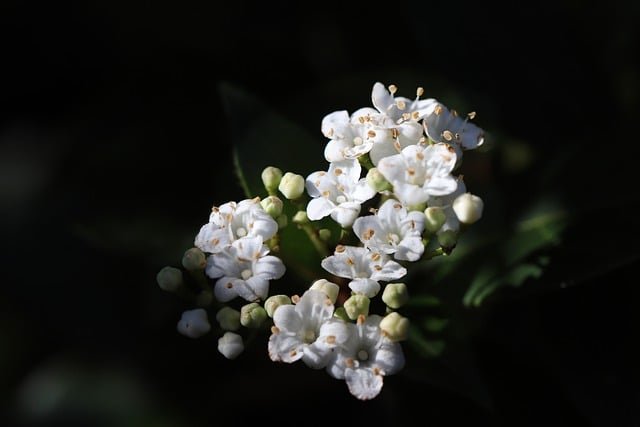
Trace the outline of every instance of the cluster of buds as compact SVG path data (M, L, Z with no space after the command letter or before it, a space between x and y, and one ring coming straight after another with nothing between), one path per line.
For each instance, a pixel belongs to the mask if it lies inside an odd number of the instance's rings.
M470 122L474 112L462 117L433 99L420 99L424 89L418 88L415 100L394 96L398 88L375 83L372 93L373 108L362 108L351 114L344 110L331 113L322 120L321 131L329 139L324 153L329 165L327 170L314 172L306 177L270 166L261 173L267 197L227 203L212 209L208 223L202 226L195 239L195 247L185 254L182 265L190 272L203 272L206 277L196 300L205 303L213 297L222 306L214 316L222 333L218 343L219 352L229 359L237 357L244 349L242 329L271 328L267 352L273 361L291 363L300 360L310 368L323 369L334 378L345 380L350 392L359 399L372 399L381 392L384 377L401 371L405 361L401 344L408 336L409 320L400 313L409 299L408 286L401 281L413 263L450 253L456 244L461 225L475 223L482 215L483 201L468 192L461 176L454 175L462 160L463 152L480 146L484 139L482 130ZM283 211L284 202L299 208L291 221L307 232L311 243L323 256L321 266L328 274L297 295L270 294L270 281L281 278L286 271L283 262L269 251L277 253L281 230L290 221ZM195 339L211 331L206 309L198 308L184 312L177 331ZM181 270L167 267L157 275L162 289L178 293L185 288ZM342 238L332 246L332 255L327 250L332 233L316 224L328 216L342 228ZM382 313L371 313L372 302L380 295L385 308ZM245 302L238 310L227 304L239 298ZM374 205L361 216L365 203ZM437 242L436 250L428 250L430 242Z

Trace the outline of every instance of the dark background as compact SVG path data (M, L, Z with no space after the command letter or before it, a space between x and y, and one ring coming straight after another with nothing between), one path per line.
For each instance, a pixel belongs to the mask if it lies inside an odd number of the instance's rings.
M491 8L482 2L361 3L250 4L240 0L220 5L159 2L4 2L0 8L1 69L0 92L0 208L2 252L0 303L0 397L3 425L211 425L222 419L318 424L344 421L401 424L414 420L426 424L640 426L637 355L633 350L637 335L638 201L636 178L640 89L637 66L639 9L636 3L605 2L589 3L565 0L542 6L527 3ZM213 337L193 342L174 332L180 312L189 307L156 287L155 272L166 264L176 265L212 205L242 198L231 168L232 121L250 127L256 118L226 116L219 89L225 81L256 97L318 139L310 154L322 153L321 118L329 112L368 105L373 82L397 83L401 95L412 96L415 86L423 85L428 95L479 114L476 122L492 134L495 145L488 158L499 159L510 140L525 147L530 162L514 172L504 165L488 171L509 202L486 210L515 210L540 189L555 194L572 215L561 244L550 250L552 265L542 277L517 290L505 289L481 309L468 309L466 315L475 325L467 343L483 398L478 399L462 387L443 387L413 378L409 373L387 378L381 397L365 404L350 398L344 384L301 366L273 365L264 352L254 347L233 363L218 355Z

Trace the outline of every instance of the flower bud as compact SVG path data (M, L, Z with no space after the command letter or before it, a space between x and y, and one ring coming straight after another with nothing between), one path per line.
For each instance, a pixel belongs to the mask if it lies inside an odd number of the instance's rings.
M324 228L319 230L318 231L318 235L320 239L324 242L328 242L330 240L331 236L331 230Z
M156 277L157 282L160 288L166 291L171 292L175 292L183 283L183 276L181 270L170 266L166 266L159 271Z
M182 264L184 268L190 271L203 270L206 265L206 259L205 255L201 249L195 247L187 250L184 254L182 260Z
M276 221L278 225L278 228L281 229L285 228L288 224L288 218L284 213L276 218Z
M205 310L201 308L184 311L179 322L178 321L177 328L178 332L190 338L197 338L209 332L210 328L210 324Z
M457 240L457 232L450 230L445 230L437 235L438 241L442 248L446 251L450 251L456 246Z
M334 313L334 317L340 318L341 319L346 322L349 322L350 320L348 316L344 307L339 307L335 309Z
M264 303L264 307L268 316L272 318L276 309L280 306L283 305L291 304L291 300L288 296L284 295L275 295L268 298Z
M311 285L310 289L315 290L322 292L330 299L333 304L335 304L339 291L339 287L337 284L330 282L325 279L321 279L316 281Z
M392 312L383 318L379 326L384 336L393 341L402 341L407 338L409 326L409 320L396 312Z
M385 287L382 297L383 302L390 308L397 309L404 305L408 301L409 297L407 288L404 283L388 283Z
M306 212L301 210L300 210L293 216L292 221L297 224L304 224L309 222L309 219Z
M283 210L283 203L281 199L276 196L269 196L261 201L260 203L264 211L270 215L271 217L275 219L281 215Z
M484 204L481 198L470 193L465 193L456 198L453 203L453 209L460 222L467 224L472 224L481 218Z
M218 341L218 350L222 355L228 359L234 359L241 354L244 350L244 346L243 341L241 336L235 333L231 332L226 332Z
M347 315L351 320L357 319L359 315L368 315L370 300L369 298L363 295L359 294L355 294L346 300L343 305Z
M216 313L216 319L220 325L223 330L230 331L237 331L240 327L240 312L230 307L225 306Z
M429 207L424 210L425 218L425 229L430 233L434 233L438 231L446 221L446 215L441 207Z
M264 186L268 193L268 194L273 195L275 194L281 181L282 177L282 172L279 168L269 166L262 171L261 178Z
M369 170L366 176L366 180L367 184L377 192L381 192L386 190L390 190L392 187L391 185L379 171L376 167L369 169Z
M241 309L240 322L244 327L256 329L260 327L267 317L267 313L264 308L257 303L252 303L245 305Z
M305 182L304 178L300 175L289 172L287 172L282 178L278 187L279 190L287 199L292 200L298 199L303 194L305 187Z

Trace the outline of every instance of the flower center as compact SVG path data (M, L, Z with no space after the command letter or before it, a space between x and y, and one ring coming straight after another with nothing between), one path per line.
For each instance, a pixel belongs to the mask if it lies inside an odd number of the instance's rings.
M304 335L304 341L306 344L310 344L314 342L316 340L316 336L314 331L312 330L307 330Z
M253 272L249 269L246 269L241 272L241 276L243 280L247 280L253 276Z
M360 350L359 352L358 350L357 356L360 361L364 361L368 360L369 356L368 352L365 350Z
M336 202L339 204L345 203L347 200L345 196L341 195L336 198Z
M362 138L358 136L353 139L353 142L354 146L358 146L363 144L363 142Z
M242 227L238 227L236 231L237 236L239 237L243 237L247 235L247 233L246 229Z
M396 245L399 243L400 239L400 238L397 234L393 233L389 233L387 236L387 239L390 244Z

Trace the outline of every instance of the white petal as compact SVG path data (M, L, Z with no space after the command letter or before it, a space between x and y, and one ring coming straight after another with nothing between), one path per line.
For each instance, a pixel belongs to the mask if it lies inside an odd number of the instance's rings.
M309 367L313 369L321 369L327 366L328 359L330 355L330 349L313 344L309 344L303 348L303 355L302 359L305 364Z
M247 261L254 260L258 258L262 255L263 251L263 240L261 236L250 237L248 236L237 240L232 243L233 247L237 249L236 252L236 260L240 258Z
M353 146L349 141L342 139L335 139L330 141L329 141L325 147L324 153L325 159L329 162L335 162L345 160L345 151Z
M390 182L395 185L396 182L404 180L405 172L405 162L402 154L395 154L395 155L381 159L377 165L378 169L383 176Z
M360 118L366 118L368 117L372 118L376 118L381 114L377 110L369 107L365 107L357 110L352 113L350 120L352 125L357 126L361 126Z
M366 215L368 216L363 216L356 219L353 225L353 230L363 244L368 247L376 246L377 243L375 238L376 234L380 234L381 230L379 220L376 215ZM370 234L373 232L373 235Z
M226 332L218 341L218 351L222 354L228 359L234 359L241 354L244 350L244 345L241 336L235 333L231 332Z
M309 289L305 292L295 307L296 311L303 320L303 324L302 328L307 328L313 330L316 336L320 330L320 326L325 320L330 319L333 314L334 307L330 300L323 292Z
M201 308L197 309L184 311L177 325L177 329L181 334L191 338L197 338L204 335L210 331L210 324L205 310Z
M376 82L373 87L371 96L373 105L377 108L380 113L385 114L387 113L388 109L394 105L394 98L392 94L388 91L382 83Z
M359 180L361 173L361 167L358 161L354 159L350 159L337 162L332 162L327 173L330 177L335 177L335 179L340 181L344 185L351 185Z
M345 110L340 111L336 111L327 115L323 118L321 126L321 130L324 136L331 139L335 138L337 139L344 138L344 130L349 124L349 113Z
M367 180L363 178L358 181L355 185L351 191L349 195L353 201L358 203L362 203L372 198L376 195L376 191L365 181Z
M429 196L429 195L422 187L415 185L402 182L394 182L394 193L403 204L409 206L414 206L419 205L426 202Z
M309 219L313 221L321 219L329 215L333 212L336 207L332 202L327 199L323 197L319 197L310 201L307 206L307 215Z
M404 366L405 360L400 343L390 341L386 339L382 339L383 343L376 352L373 364L383 370L385 375L391 375L400 371Z
M345 253L341 254L337 254L330 256L326 258L321 261L321 265L326 271L339 277L352 278L353 271L352 271L351 267L347 262L348 255Z
M264 241L268 240L275 235L278 230L278 226L276 221L268 214L262 210L257 210L253 213L253 217L248 226L250 235L261 236Z
M253 271L254 275L262 277L268 280L277 279L281 278L285 274L286 269L282 261L278 258L274 256L269 255L258 259L254 266Z
M390 260L382 265L382 269L378 271L374 269L370 279L377 280L385 281L389 281L398 279L406 275L407 271L406 269L396 262Z
M374 166L378 166L381 160L398 154L398 149L394 146L393 141L387 141L374 144L369 152L370 158Z
M266 278L259 276L254 276L244 281L244 287L241 283L237 288L238 295L248 301L252 302L261 299L263 300L267 298L269 291L269 282Z
M403 234L411 233L415 233L417 235L421 235L424 230L425 216L422 211L411 211L403 218L401 222L401 226Z
M352 395L361 400L369 400L375 398L381 391L383 384L383 377L379 374L375 374L372 369L365 368L355 369L346 368L345 373L345 379L350 392Z
M202 226L198 234L195 239L194 245L199 248L204 252L215 253L219 252L231 243L229 239L228 231L225 229L218 228L218 226L212 223L209 223Z
M421 236L406 236L400 242L394 255L394 258L399 260L416 261L421 257L424 252L424 245Z
M345 322L340 319L335 318L331 318L323 322L320 329L319 337L316 341L319 345L323 345L329 348L342 345L352 338L352 331Z
M350 227L358 216L360 212L361 207L359 203L353 202L346 202L337 206L331 213L331 218L339 224L340 224L342 228L346 228Z
M207 263L205 268L205 272L207 276L214 279L225 275L238 277L240 272L237 260L235 256L235 249L230 249L224 252L221 252L211 255L207 259Z
M291 332L295 333L299 331L302 327L303 323L300 314L296 311L296 307L293 305L287 304L279 306L275 311L273 317L274 325L279 329L284 332Z
M363 144L351 146L344 149L343 153L345 159L355 159L367 153L371 150L374 145L374 141L367 140L362 143Z
M214 287L214 294L217 300L221 302L227 302L233 299L238 296L238 289L245 287L243 281L237 278L225 276L219 279L216 283Z
M444 177L433 177L428 181L425 184L423 188L425 194L436 196L441 196L450 194L454 192L457 187L456 179L453 176L449 175Z
M359 278L352 280L349 284L349 288L353 291L357 293L365 295L369 298L373 298L380 290L380 285L377 281L367 278Z
M282 332L271 335L268 344L268 352L272 361L279 361L287 363L292 363L302 358L303 354L302 348L303 344L295 335Z

